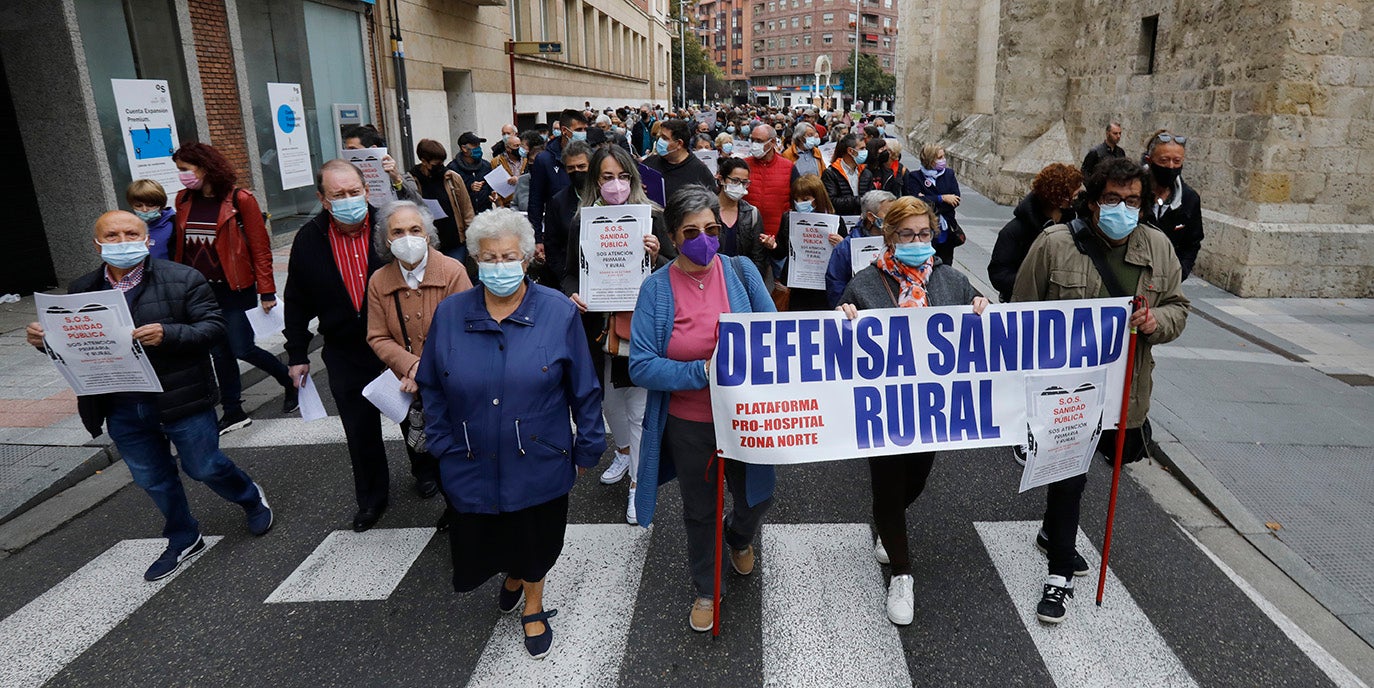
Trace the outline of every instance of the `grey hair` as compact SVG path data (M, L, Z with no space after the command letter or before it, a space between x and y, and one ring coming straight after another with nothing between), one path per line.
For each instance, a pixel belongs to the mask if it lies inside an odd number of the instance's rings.
M890 192L883 190L873 190L864 194L861 199L861 212L865 214L871 213L875 215L878 215L882 203L895 200L896 196Z
M675 193L668 201L665 211L664 218L670 235L675 234L680 227L683 221L688 215L705 210L711 210L717 223L721 223L719 199L716 194L698 184L687 184Z
M595 124L598 125L605 123L606 124L611 124L611 118L607 115L603 113L597 116L595 120Z
M505 236L514 236L518 238L520 249L525 259L533 256L535 251L535 240L534 231L526 214L507 208L493 208L477 215L468 228L466 234L466 243L469 254L475 258L479 254L481 241L495 239Z
M421 219L429 246L438 247L438 239L433 216L427 207L418 204L411 201L398 200L386 204L377 211L373 238L375 251L383 260L390 262L394 257L390 249L389 225L392 218L398 211L409 210L416 212Z
M891 155L893 160L900 161L903 150L903 145L900 138L885 138L886 145Z
M808 122L801 122L795 127L792 139L794 143L800 143L804 142L808 135L808 131L818 133L816 129Z

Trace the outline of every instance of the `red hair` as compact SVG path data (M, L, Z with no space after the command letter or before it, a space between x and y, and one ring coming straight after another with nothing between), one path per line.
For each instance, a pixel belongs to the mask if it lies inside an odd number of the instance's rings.
M189 142L181 146L173 155L173 160L186 163L200 168L203 174L203 184L209 187L215 196L224 196L230 193L236 184L236 173L232 165L223 154L210 145L198 142Z

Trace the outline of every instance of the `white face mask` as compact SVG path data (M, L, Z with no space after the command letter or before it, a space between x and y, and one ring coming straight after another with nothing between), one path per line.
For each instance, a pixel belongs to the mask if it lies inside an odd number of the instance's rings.
M420 261L427 253L429 245L425 236L407 235L393 240L389 244L392 253L396 258L405 263L414 264Z
M742 184L730 183L726 183L725 188L725 195L735 201L738 201L747 195L747 190Z
M768 144L755 141L751 143L750 150L751 155L756 158L760 158L765 157L768 152Z

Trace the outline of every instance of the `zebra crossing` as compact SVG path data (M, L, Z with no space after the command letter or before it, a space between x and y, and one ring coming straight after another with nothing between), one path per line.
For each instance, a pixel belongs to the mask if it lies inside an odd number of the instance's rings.
M274 685L642 686L691 685L797 686L1026 685L1031 686L1364 685L1160 510L1138 486L1125 479L1105 605L1092 605L1094 576L1086 579L1065 623L1047 628L1033 618L1045 564L1033 543L1041 498L1015 494L1015 466L1000 453L983 450L941 456L926 494L909 510L917 594L916 622L900 629L885 618L885 571L873 560L866 473L857 462L816 464L780 470L775 505L758 537L759 568L747 579L726 571L721 638L692 633L685 622L691 597L676 487L665 486L659 519L651 531L622 524L624 486L601 486L589 474L574 487L564 552L547 579L545 606L554 609L555 651L542 662L525 655L518 618L495 611L495 582L464 596L449 587L449 544L431 528L438 506L400 493L408 483L402 461L393 461L393 504L379 527L362 534L340 529L352 497L345 448L325 439L334 429L289 419L265 419L224 439L231 456L272 491L281 520L275 531L257 540L242 532L242 515L201 488L191 487L192 501L212 548L163 582L145 583L140 575L165 542L141 537L156 520L143 494L132 487L19 554L0 560L0 686L254 684L253 675L271 676ZM1098 532L1106 475L1090 472L1083 528ZM1096 566L1094 539L1080 531L1079 550ZM186 645L154 642L154 638L202 638Z

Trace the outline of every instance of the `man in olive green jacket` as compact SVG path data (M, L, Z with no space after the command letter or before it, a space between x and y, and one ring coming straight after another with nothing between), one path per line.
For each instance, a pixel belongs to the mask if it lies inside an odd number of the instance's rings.
M1148 191L1146 174L1140 166L1124 158L1102 162L1087 182L1081 221L1073 225L1059 225L1046 229L1033 244L1017 275L1012 297L1014 302L1104 298L1112 295L1089 253L1097 254L1122 291L1144 298L1147 307L1134 311L1129 324L1139 332L1126 429L1124 462L1142 458L1147 438L1142 430L1148 414L1154 364L1151 346L1175 340L1184 330L1189 304L1181 290L1182 268L1170 241L1162 232L1139 222L1139 209ZM1073 576L1086 576L1090 568L1074 547L1079 521L1079 505L1087 475L1081 475L1049 485L1043 524L1035 542L1047 554L1049 572L1036 613L1041 622L1060 623L1066 614L1067 599L1073 596ZM1115 431L1104 431L1098 447L1105 452L1115 451Z

